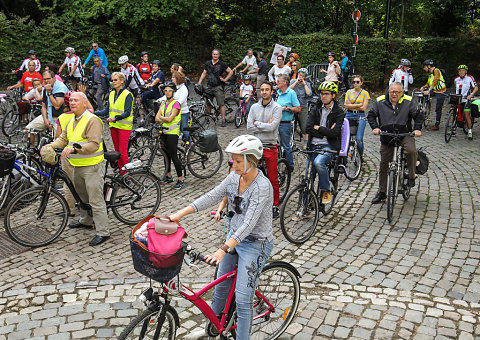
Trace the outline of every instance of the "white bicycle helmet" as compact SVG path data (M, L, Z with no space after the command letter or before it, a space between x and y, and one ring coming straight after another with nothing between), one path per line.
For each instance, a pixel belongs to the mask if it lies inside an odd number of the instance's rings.
M129 60L127 55L122 55L124 56L119 57L118 62L118 64L123 64L127 62L129 61L127 60Z
M246 174L254 167L250 166L247 170L247 164L246 155L250 154L254 155L257 159L261 158L263 154L263 146L261 141L257 137L250 135L240 135L232 140L229 144L225 150L228 153L244 155L244 169L242 175Z
M75 53L75 49L72 47L67 47L65 50L65 52L71 53L73 54Z

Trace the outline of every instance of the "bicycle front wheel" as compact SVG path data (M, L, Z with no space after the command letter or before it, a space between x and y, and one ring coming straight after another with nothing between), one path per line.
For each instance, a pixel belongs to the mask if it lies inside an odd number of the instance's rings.
M205 130L216 130L216 124L215 120L212 115L206 114L205 114L196 118L196 123L198 123L204 131Z
M212 177L216 173L217 173L223 161L223 154L220 146L217 151L208 153L202 152L198 142L193 142L187 152L186 160L187 166L190 172L196 177L202 179L206 179Z
M391 170L389 169L388 173L388 177L387 182L388 180L387 189L387 217L389 222L392 222L393 218L393 212L396 199L397 189L397 173L395 170Z
M174 340L176 335L176 331L179 325L179 321L175 311L172 306L168 306L166 311L165 320L160 325L158 321L162 308L165 308L165 305L161 304L158 309L153 310L149 309L146 310L132 320L122 333L118 337L119 340L132 339L154 339L154 336L158 327L160 327L159 333L157 339L163 339Z
M292 270L290 266L282 262L273 262L265 266L260 274L257 289L255 293L253 304L253 318L250 339L278 339L285 331L291 323L295 316L297 311L300 299L300 282L297 274Z
M444 139L445 137L445 142L448 143L451 139L451 137L455 134L456 126L456 108L452 107L449 112L448 117L445 128Z
M157 178L148 172L140 173L127 173L122 176L122 185L118 184L114 186L109 206L118 220L129 225L133 225L139 222L147 216L155 213L160 205L161 197L161 190L159 182Z
M2 209L5 204L6 200L7 200L8 194L10 190L10 182L11 184L10 174L0 178L0 209Z
M59 237L67 225L69 209L67 203L61 194L54 190L48 191L43 187L33 187L22 192L13 198L8 205L5 211L4 221L7 234L13 241L27 247L37 247L46 245L52 242Z
M287 160L283 158L279 158L277 162L277 171L279 184L280 196L279 203L281 204L284 200L288 192L291 180L291 175L290 168L289 164Z
M362 165L362 161L360 151L358 145L355 143L351 143L349 147L348 154L346 171L345 173L345 177L351 181L352 181L358 178L360 174Z
M296 244L301 244L307 241L312 236L315 231L319 217L319 208L317 199L315 193L307 188L306 185L299 185L291 191L286 196L284 204L282 204L280 211L280 222L282 233L289 242Z
M235 115L235 124L236 128L239 128L241 126L243 119L242 114L241 110L242 111L241 107L240 107L236 110Z

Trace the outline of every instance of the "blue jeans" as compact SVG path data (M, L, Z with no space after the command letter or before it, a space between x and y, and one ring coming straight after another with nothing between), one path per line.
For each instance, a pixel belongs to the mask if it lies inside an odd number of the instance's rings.
M331 162L334 158L334 154L326 152L326 153L313 154L314 159L313 160L314 166L319 176L320 190L325 191L330 191L330 185L328 169L327 164ZM318 146L312 145L311 150L317 149L319 148L327 150L332 150L331 146L326 145Z
M290 144L292 129L291 122L290 124L281 122L279 125L279 135L281 146L285 152L286 154L286 159L291 167L293 168L294 166L293 153Z
M180 130L183 134L183 139L184 141L188 141L190 140L189 135L189 131L184 131L184 128L188 126L190 118L190 114L188 113L182 113L181 116L180 126Z
M144 107L147 111L150 110L149 99L158 99L153 91L154 90L149 90L145 92L144 92L142 96L142 103Z
M446 95L446 93L436 93L432 90L430 93L432 98L434 95L436 98L436 104L435 108L436 116L436 121L435 125L437 126L441 125L440 124L442 113L442 109Z
M345 118L350 119L357 119L358 121L358 125L356 134L355 139L357 144L359 148L360 153L363 157L364 149L364 142L363 144L364 133L366 125L366 117L364 112L360 113L347 112Z
M238 270L235 291L237 314L237 340L245 340L250 338L250 334L252 318L253 299L259 276L265 264L271 253L273 246L273 241L261 240L253 240L249 236L235 247L237 254L233 255L227 254L219 265L217 278L233 270L238 266ZM218 316L223 312L233 279L228 279L215 287L212 303L212 309Z

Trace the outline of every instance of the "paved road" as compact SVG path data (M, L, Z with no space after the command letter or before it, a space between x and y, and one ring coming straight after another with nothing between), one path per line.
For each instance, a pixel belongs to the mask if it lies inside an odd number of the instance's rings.
M417 181L418 185L407 202L399 201L393 223L386 222L386 205L371 206L370 202L377 190L376 179L379 157L379 142L366 128L366 167L359 180L352 182L344 181L339 201L330 215L321 219L316 234L302 246L291 245L282 236L277 219L274 226L276 241L273 258L291 262L301 272L302 294L298 316L281 339L320 339L324 338L375 339L407 338L420 339L480 339L480 237L480 173L479 139L469 142L462 133L446 145L440 132L426 132L417 142L419 146L427 146L431 162L429 172ZM45 247L34 249L22 249L13 245L0 233L2 249L0 264L0 339L49 339L114 338L142 308L136 297L149 283L133 270L128 241L130 227L121 224L110 215L111 239L97 248L88 247L88 241L94 236L92 231L66 230L57 242ZM223 167L214 178L203 181L188 176L185 189L176 192L170 185L162 186L163 196L160 213L167 214L190 202L215 185L223 178L227 169ZM207 212L186 217L184 223L189 233L189 241L204 253L212 252L218 247L223 236L223 224L214 224ZM173 299L181 320L178 339L203 328L203 322L198 310L182 300ZM213 274L212 268L201 267L198 271L184 266L181 280L195 288L207 283ZM222 147L226 146L230 138L246 131L230 126L219 129ZM301 174L298 165L295 176ZM480 136L478 127L473 132Z

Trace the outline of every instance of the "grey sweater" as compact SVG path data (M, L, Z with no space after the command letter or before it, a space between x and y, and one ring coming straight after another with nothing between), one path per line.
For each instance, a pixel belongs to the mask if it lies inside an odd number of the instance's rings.
M230 222L230 226L231 236L240 244L248 235L261 240L266 239L270 241L273 240L272 221L273 189L269 180L260 170L258 174L249 186L242 194L238 194L240 176L233 171L216 187L209 192L190 204L196 212L206 209L218 203L226 196L228 197L228 203L229 211L235 211L235 205L234 201L236 196L242 197L239 206L242 211L240 214L235 213Z
M247 122L247 131L260 139L262 143L275 144L277 143L278 135L278 128L282 115L282 109L280 105L272 99L266 106L263 106L261 99L258 103L253 104L249 112ZM269 123L267 122L273 117L273 122Z

